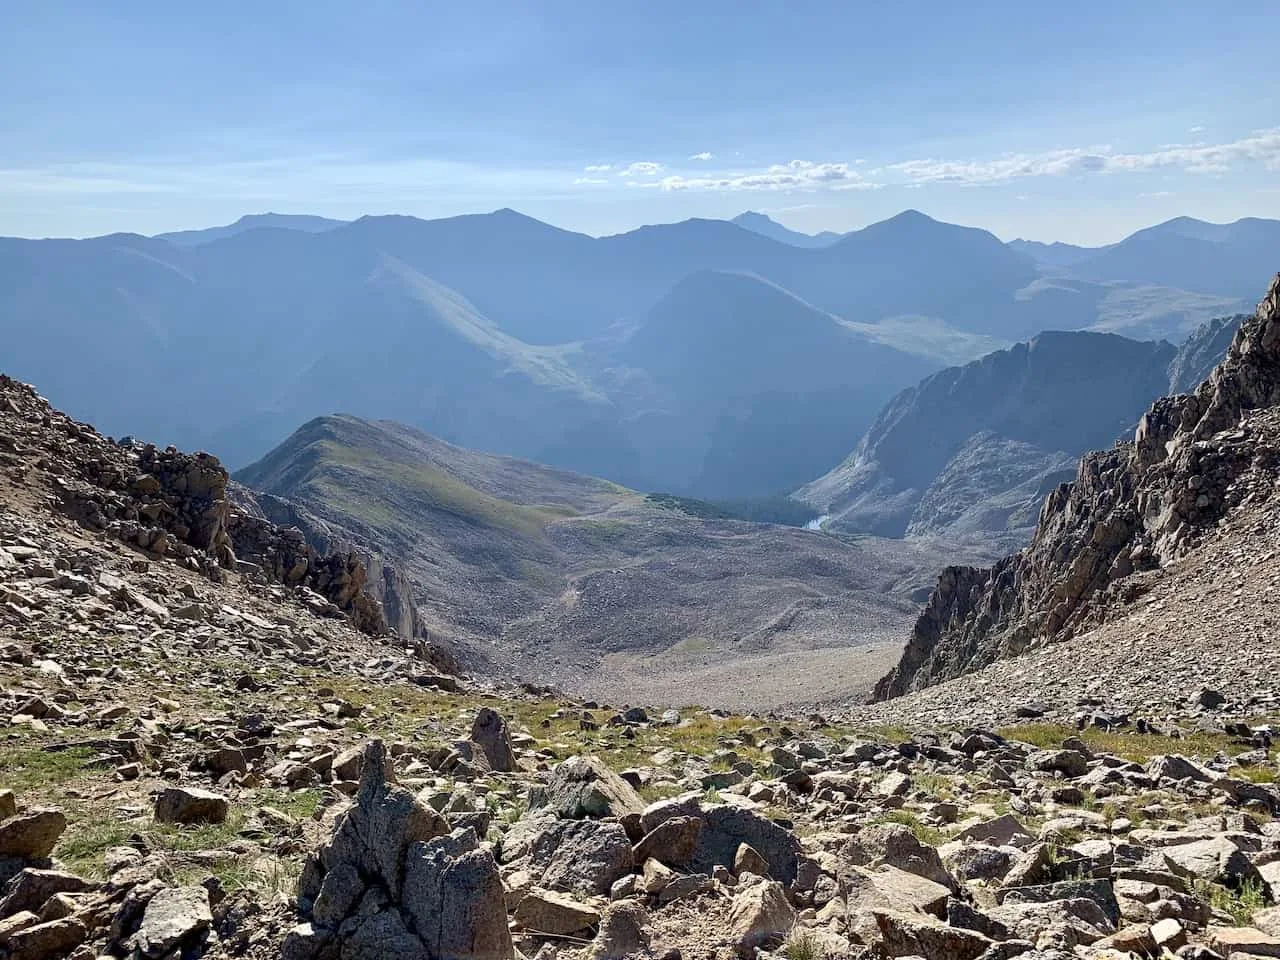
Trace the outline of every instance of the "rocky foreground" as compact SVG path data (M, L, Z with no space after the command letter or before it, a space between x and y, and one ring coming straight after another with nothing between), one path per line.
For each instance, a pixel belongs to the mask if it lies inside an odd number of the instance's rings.
M539 689L482 689L442 673L403 640L373 631L356 560L335 562L303 552L283 563L288 533L269 526L238 542L211 463L162 454L183 471L147 472L159 452L111 444L41 406L33 393L6 383L0 536L0 950L5 960L228 957L357 960L361 958L817 958L918 956L933 959L1280 956L1280 832L1272 818L1280 807L1267 704L1204 688L1156 713L1134 703L1127 712L1074 701L1075 713L1011 700L1017 718L960 727L942 713L908 728L885 725L891 704L861 718L748 716L695 710L661 712L569 700ZM120 477L94 482L88 463L116 465ZM209 480L177 493L190 469Z

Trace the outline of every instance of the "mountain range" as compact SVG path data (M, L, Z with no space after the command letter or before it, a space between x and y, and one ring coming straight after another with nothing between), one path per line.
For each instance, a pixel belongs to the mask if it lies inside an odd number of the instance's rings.
M126 233L84 240L0 240L0 320L9 371L41 385L55 402L111 431L213 450L237 467L257 459L303 422L332 411L403 422L467 447L525 457L642 488L711 497L762 496L797 488L840 463L889 399L927 374L1049 330L1095 329L1150 338L1179 338L1202 321L1240 310L1239 248L1248 245L1253 257L1274 256L1274 221L1243 221L1229 228L1193 230L1178 220L1063 270L1052 270L983 230L940 223L914 210L808 248L760 234L761 221L688 220L595 239L505 211L430 221L387 215L348 222L270 213L217 228L149 238ZM1139 269L1115 253L1129 243L1160 243L1204 263Z

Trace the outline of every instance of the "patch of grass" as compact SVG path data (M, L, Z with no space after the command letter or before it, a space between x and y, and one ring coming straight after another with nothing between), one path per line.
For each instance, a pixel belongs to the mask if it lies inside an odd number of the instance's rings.
M875 823L895 823L905 826L910 829L917 839L926 844L936 846L944 842L947 838L940 830L925 824L914 814L908 811L900 810L892 810L885 813L876 819Z
M1278 778L1276 770L1270 767L1258 766L1251 767L1233 767L1229 772L1230 776L1260 784L1273 784L1277 782Z
M242 810L233 806L224 824L201 824L181 825L155 822L145 835L155 850L171 853L181 853L222 849L238 836L244 826L245 816Z
M1058 749L1067 737L1078 737L1093 751L1117 756L1134 762L1143 763L1157 755L1178 754L1190 757L1209 758L1220 752L1238 753L1246 749L1235 743L1227 734L1194 731L1178 737L1159 734L1140 734L1135 731L1121 730L1108 731L1093 727L1078 731L1071 727L1057 724L1035 723L1002 728L998 732L1007 739L1019 741L1043 749Z
M255 798L258 806L269 806L286 814L297 820L306 820L312 817L319 805L322 793L316 788L307 788L294 791L279 789L262 789L257 791Z
M137 831L127 824L90 815L69 819L68 827L56 848L56 855L72 872L93 877L102 877L104 873L102 858L107 849L124 844Z
M1194 884L1196 894L1209 902L1214 909L1230 915L1237 926L1247 926L1256 912L1267 905L1265 892L1261 884L1252 880L1245 880L1238 890L1232 890L1222 885L1201 880Z
M821 948L812 932L801 929L796 929L789 935L782 948L782 955L789 960L825 960L826 954Z
M78 777L88 769L87 762L93 757L89 748L76 748L58 751L47 751L23 746L16 748L0 748L0 765L4 785L20 794L24 791L33 791L64 783Z
M396 525L399 512L396 505L382 500L377 493L389 487L427 509L451 515L477 525L538 538L547 523L578 514L572 508L560 505L528 505L513 503L485 493L441 470L427 464L398 462L381 457L371 450L325 441L312 445L319 459L315 474L307 483L320 487L343 509L371 525L384 527ZM358 478L353 484L345 475L348 471Z
M954 798L955 794L954 782L950 777L937 773L926 771L911 776L913 789L921 790L941 800L949 800Z

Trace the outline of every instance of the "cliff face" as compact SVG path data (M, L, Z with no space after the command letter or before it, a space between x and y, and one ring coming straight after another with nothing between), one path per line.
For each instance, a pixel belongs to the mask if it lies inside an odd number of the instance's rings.
M950 679L1033 646L1069 636L1104 619L1108 606L1142 589L1134 573L1156 568L1177 557L1228 512L1248 498L1272 496L1271 477L1280 458L1280 438L1270 418L1248 415L1280 404L1280 278L1276 277L1254 316L1240 326L1224 359L1194 393L1158 399L1140 422L1134 440L1083 457L1074 482L1061 485L1044 501L1031 545L988 569L955 566L946 570L916 623L898 666L877 684L874 699L882 700Z
M896 396L883 410L848 459L824 476L801 488L795 495L830 517L829 528L894 537L934 534L987 532L1017 534L1022 543L1030 533L1046 482L1058 483L1084 452L1111 441L1131 427L1153 400L1168 391L1169 366L1178 353L1170 343L1136 341L1108 333L1052 331L962 366L945 369Z
M367 574L365 590L381 603L387 627L406 641L425 637L426 629L418 614L410 581L401 567L386 559L382 553L350 532L320 518L297 502L279 496L256 492L232 480L230 487L231 496L243 513L260 517L277 526L298 531L312 549L320 554L350 555L359 558Z
M84 526L125 543L155 559L170 559L220 581L228 570L309 591L319 612L347 617L359 630L376 635L388 629L380 602L367 587L367 570L354 551L317 552L299 530L278 526L263 516L245 512L233 504L228 493L229 475L215 456L129 442L117 443L52 408L32 387L0 374L0 450L11 453L34 495L47 488L60 510Z

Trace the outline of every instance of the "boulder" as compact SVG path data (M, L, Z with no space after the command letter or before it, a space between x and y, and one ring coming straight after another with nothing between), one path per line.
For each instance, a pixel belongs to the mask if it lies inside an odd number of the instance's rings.
M796 912L788 900L784 887L776 881L761 879L739 885L734 895L728 919L728 939L740 956L752 957L756 948L781 941L787 936L796 923Z
M992 946L992 940L972 930L950 926L935 918L924 915L878 910L873 913L880 933L884 953L889 957L918 957L924 960L975 960Z
M1251 957L1280 957L1280 938L1249 927L1232 927L1210 926L1205 935L1205 941L1210 948L1225 957L1240 955Z
M154 810L155 819L160 822L185 825L201 823L218 824L226 822L229 810L228 800L225 796L208 790L190 787L168 787L161 791L156 800Z
M530 810L545 809L564 819L604 818L608 817L621 818L628 815L639 815L644 809L645 804L633 787L610 770L597 757L575 756L565 760L555 769L549 782L541 792L531 799Z
M6 960L50 960L64 956L74 948L85 942L89 931L79 918L67 917L26 927L8 936Z
M587 960L625 960L648 955L651 943L648 927L648 916L643 906L634 900L624 900L609 905L601 919L598 933L587 951Z
M1221 883L1228 886L1237 887L1246 880L1263 886L1262 878L1248 857L1238 846L1225 836L1219 836L1177 845L1164 847L1161 852L1170 870L1179 875L1190 879Z
M642 863L651 858L672 867L679 868L687 867L694 855L703 824L701 817L680 816L671 818L652 829L636 844L634 854L635 862Z
M506 920L505 895L496 862L470 829L449 830L443 817L404 788L388 784L386 751L380 740L365 746L360 762L361 778L355 803L338 818L331 840L308 858L299 881L298 898L304 921L289 934L282 949L288 960L315 960L332 956L378 960L393 956L438 960L507 960L515 955Z
M164 888L154 895L146 906L136 937L137 947L142 956L155 960L194 946L209 930L212 920L208 890L200 886Z
M495 711L487 707L482 707L478 712L472 727L470 740L480 746L491 770L495 772L510 772L516 770L516 761L507 724L504 718Z
M529 850L528 870L538 884L544 887L587 895L606 895L615 881L632 870L634 863L632 847L624 829L616 822L559 820L554 822L533 840Z
M512 957L514 950L508 927L503 887L496 864L489 852L481 848L474 833L469 830L457 830L448 836L415 843L407 851L403 911L431 957L465 960L493 960Z
M530 932L556 936L570 936L588 931L600 922L601 916L594 908L567 895L547 890L536 889L529 892L519 903L513 917L521 927Z
M7 887L5 896L0 901L0 918L24 911L39 911L49 898L59 893L79 893L91 889L94 884L76 875L55 870L27 868L17 875Z
M36 809L20 815L12 816L0 823L0 859L39 860L47 859L67 826L66 816L59 810L51 809Z

